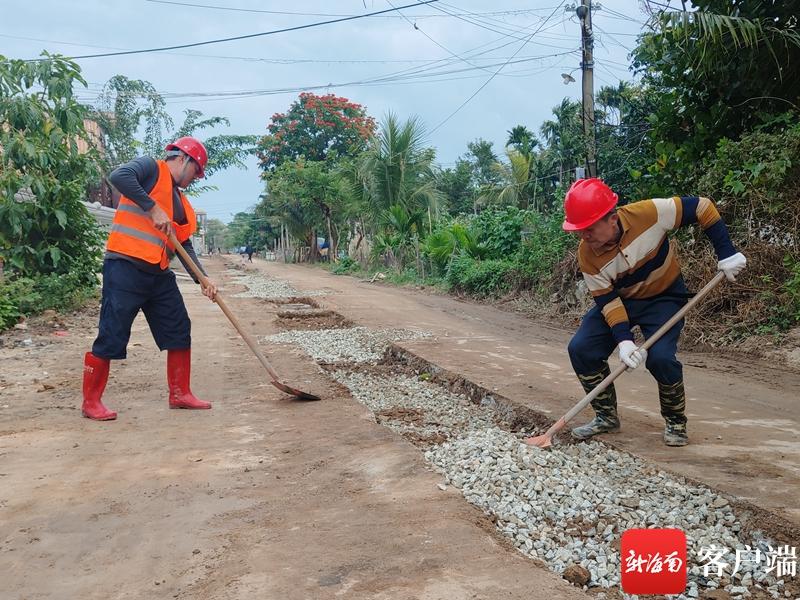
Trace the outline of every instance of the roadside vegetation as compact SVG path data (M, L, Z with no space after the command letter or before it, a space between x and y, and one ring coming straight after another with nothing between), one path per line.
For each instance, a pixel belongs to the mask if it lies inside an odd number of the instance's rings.
M473 140L451 168L437 168L435 149L427 146L424 125L416 119L386 114L371 132L365 109L342 98L303 94L284 115L274 116L260 145L266 192L252 216L269 246L279 248L285 260L317 260L316 240L329 239L331 271L401 283L434 285L443 290L485 299L524 300L530 312L573 321L590 301L581 283L574 255L578 240L561 231L563 196L587 154L579 103L566 99L553 108L551 117L534 128L521 124L508 130L504 149L482 139ZM713 198L730 227L735 243L748 255L749 267L740 281L717 292L693 317L687 331L689 341L733 345L765 335L778 344L800 321L800 252L798 246L800 195L800 38L791 9L775 5L746 8L725 0L696 1L697 13L665 12L652 16L630 58L636 82L603 87L596 94L596 128L599 174L626 202L675 195L703 195ZM683 229L676 237L690 289L698 290L713 274L717 261L701 232Z
M104 236L83 202L104 186L103 177L115 167L143 154L159 157L167 140L227 124L225 117L204 118L201 112L187 109L183 123L176 127L165 111L165 101L148 82L115 76L107 83L96 105L80 103L77 93L87 85L76 62L43 53L42 60L31 62L0 57L0 262L0 331L17 323L20 319L48 309L70 310L96 294ZM209 152L208 175L227 168L244 166L244 158L255 151L256 136L215 135L204 139ZM198 194L212 187L192 186L187 193Z
M519 114L500 149L485 139L472 139L452 166L441 168L419 118L388 113L376 119L358 102L332 94L301 93L284 112L271 116L264 136L219 136L209 139L213 168L239 167L249 151L258 154L265 192L252 210L238 213L230 224L208 223L212 247L250 246L273 251L284 261L328 261L334 273L370 276L380 271L388 282L436 285L443 290L485 299L523 299L533 313L574 320L587 304L574 257L577 240L561 231L563 196L587 156L579 103L565 98L545 121L534 125ZM687 331L689 341L736 345L756 334L779 344L800 322L800 38L792 5L776 3L747 6L727 0L696 0L696 12L661 12L651 16L630 56L633 80L596 90L596 140L599 174L626 202L675 195L704 195L714 199L750 264L740 281L715 293L694 316ZM0 130L3 202L0 212L0 255L6 266L0 328L34 307L58 304L93 286L98 254L91 226L78 203L86 184L112 166L141 153L155 151L173 126L156 91L145 82L113 77L97 107L82 107L71 94L72 86L83 84L75 64L57 58L39 63L2 60L1 118L11 126ZM676 235L689 288L697 291L712 275L717 261L700 231L685 230ZM104 131L104 155L78 154L71 141L84 135L81 119L92 113ZM226 123L190 110L176 133L185 134ZM8 199L29 188L40 200L26 204ZM44 87L45 94L30 93L31 85Z

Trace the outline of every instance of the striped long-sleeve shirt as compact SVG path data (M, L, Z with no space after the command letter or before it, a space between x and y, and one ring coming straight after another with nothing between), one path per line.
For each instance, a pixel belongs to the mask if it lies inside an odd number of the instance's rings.
M582 241L578 249L578 262L589 290L604 316L617 342L633 339L623 299L647 299L663 293L681 275L675 245L667 236L670 232L686 225L698 223L712 242L719 260L734 255L736 251L730 240L727 228L712 201L701 197L676 197L644 200L617 208L622 235L615 247L598 254L587 244Z

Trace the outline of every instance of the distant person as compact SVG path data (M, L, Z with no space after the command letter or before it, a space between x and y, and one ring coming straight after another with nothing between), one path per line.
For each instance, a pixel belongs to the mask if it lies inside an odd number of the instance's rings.
M117 413L106 408L101 399L108 379L111 360L125 360L132 324L139 311L143 311L158 348L167 351L167 376L169 408L210 409L212 404L195 398L190 388L191 348L190 321L174 273L169 267L171 245L166 234L172 231L191 258L203 270L192 248L191 237L197 228L194 210L182 191L196 179L204 177L208 154L202 143L191 137L183 137L166 146L165 160L141 157L119 167L107 179L122 194L108 238L103 269L102 299L98 334L91 351L85 354L84 361L82 414L89 419L105 421L116 419ZM217 292L216 286L209 282L201 291L213 301ZM144 371L141 376L143 382L149 382L154 374Z
M713 202L707 198L692 196L648 199L617 207L618 196L599 178L577 180L566 193L564 230L577 232L581 239L577 252L578 264L596 304L584 317L568 348L571 363L585 391L589 394L610 372L607 359L616 346L621 361L632 370L644 364L658 384L661 415L665 421L663 439L666 446L685 446L688 442L685 408L686 403L682 367L676 357L677 343L683 324L682 319L646 351L637 348L631 328L638 324L645 338L650 337L684 305L689 295L682 276L675 249L667 234L681 227L697 222L712 243L718 260L717 268L731 282L746 267L746 258L732 245L727 227ZM583 440L598 434L617 431L620 427L615 389L612 383L590 403L597 414L592 421L572 430L573 437Z
M319 247L319 254L323 261L329 260L330 247L329 242L324 238L321 243L318 243Z
M252 259L253 253L254 255L254 250L252 246L248 245L245 250L245 252L247 255L249 262L253 263Z

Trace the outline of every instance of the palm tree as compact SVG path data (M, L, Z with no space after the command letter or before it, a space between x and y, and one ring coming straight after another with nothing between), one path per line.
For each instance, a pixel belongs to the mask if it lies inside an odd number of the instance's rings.
M534 133L532 132L523 125L517 125L507 132L508 134L508 139L505 146L511 146L523 154L528 155L537 147L539 143Z
M509 163L499 162L495 163L495 170L500 177L502 183L485 191L484 198L487 200L524 209L532 208L541 209L536 203L535 159L533 155L527 155L513 148L507 148L506 153Z
M435 156L434 150L423 146L425 131L417 117L413 117L401 124L393 113L389 113L382 122L377 136L372 141L364 155L359 169L362 179L367 182L370 191L373 214L397 204L404 206L408 210L423 208L432 212L437 213L441 194L436 190L433 163Z
M418 209L414 210L409 210L401 204L394 204L380 214L378 223L380 227L380 231L376 238L376 242L373 248L375 255L386 255L387 259L402 271L412 254L418 254L419 240L423 230L424 212Z
M564 97L561 103L552 109L555 120L546 120L541 126L540 130L547 143L547 149L558 166L559 170L559 180L562 181L565 168L576 165L583 146L583 134L581 128L581 104Z
M617 86L605 86L601 87L596 96L596 100L600 108L596 112L596 119L598 122L603 120L610 125L619 125L625 122L630 108L630 103L625 96L631 93L632 87L629 82L620 81Z

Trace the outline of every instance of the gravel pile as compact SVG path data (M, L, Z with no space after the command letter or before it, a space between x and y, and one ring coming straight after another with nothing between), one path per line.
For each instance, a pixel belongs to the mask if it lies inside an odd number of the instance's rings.
M419 378L347 370L347 365L376 363L392 341L425 337L430 334L405 330L373 331L363 328L287 332L267 337L265 341L298 344L317 361L342 365L331 375L374 413L376 420L424 447L426 459L443 477L442 490L451 485L459 489L467 500L493 517L500 532L510 538L521 553L542 560L558 574L581 567L588 571L588 586L599 590L620 585L619 537L627 528L679 528L688 535L689 585L683 598L695 598L719 586L732 598L747 598L754 592L782 598L784 583L766 571L765 556L772 551L767 540L757 537L745 539L739 518L725 498L702 486L693 485L638 458L594 442L557 447L547 452L524 444L519 436L502 429L493 399L480 406ZM727 567L720 578L714 569L705 578L702 566L709 562L700 552L713 546L723 552L720 559ZM737 550L761 549L761 563L743 560L736 575L732 576Z
M232 297L243 298L285 298L302 296L307 297L328 295L328 292L318 290L304 291L300 292L295 289L287 282L283 280L268 278L260 274L252 275L253 274L243 275L236 272L237 276L233 278L233 283L246 286L247 291L236 294Z
M447 484L459 488L467 500L495 518L499 529L522 553L542 560L560 574L570 565L582 565L591 575L587 586L604 588L619 585L620 561L618 541L622 532L630 528L676 527L685 530L689 544L689 584L685 597L697 599L702 591L721 586L734 598L744 598L758 586L775 598L781 597L783 582L766 573L764 559L769 549L765 539L740 540L741 524L727 500L707 488L692 485L637 458L592 442L545 451L523 444L520 438L496 426L492 408L471 404L465 397L447 392L440 387L408 376L381 376L368 373L337 370L332 377L350 389L354 397L378 415L378 421L409 438L428 442L437 436L445 442L426 446L425 458L444 476L443 490ZM762 563L743 562L734 580L717 578L714 571L704 578L700 550L712 546L730 549L722 557L729 575L735 562L737 548L744 551L746 544L762 550Z
M465 396L451 394L440 387L406 376L381 377L372 374L339 370L332 373L333 378L350 389L353 397L377 414L381 414L383 423L401 434L413 433L417 439L433 439L437 436L448 437L457 432L463 432L474 428L483 429L493 426L494 412L490 408L474 405ZM409 420L409 414L418 417ZM392 418L393 413L398 418Z
M383 355L386 349L392 342L430 337L430 333L403 329L373 330L364 327L314 330L308 331L290 331L261 338L267 342L287 343L299 345L309 355L319 362L332 364L343 363L376 363Z

